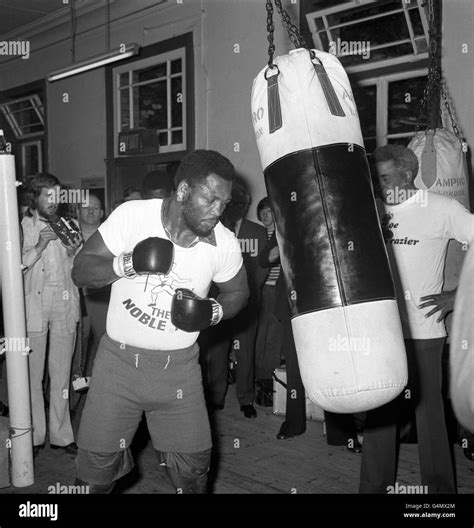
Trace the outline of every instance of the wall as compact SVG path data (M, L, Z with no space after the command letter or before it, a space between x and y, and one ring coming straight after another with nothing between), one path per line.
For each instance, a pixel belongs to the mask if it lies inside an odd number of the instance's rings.
M62 182L76 186L80 186L81 178L101 177L105 179L106 128L105 121L105 88L103 70L93 70L78 76L69 78L59 82L49 84L47 89L48 119L49 171L57 176Z
M205 13L203 20L206 48L206 69L211 80L209 104L209 145L225 155L233 162L237 170L249 184L253 200L248 218L256 217L256 208L258 201L266 195L265 185L251 120L250 104L253 80L268 61L267 49L266 12L264 2L251 0L234 0L230 2L223 2L219 0L207 0L204 5ZM291 47L275 10L274 16L276 55L286 54ZM298 20L297 13L289 9L295 22ZM291 7L290 2L285 2L286 7Z
M458 122L471 150L471 160L474 167L474 36L474 3L470 0L450 0L449 3L445 0L443 12L442 43L442 64L443 76L446 81ZM474 205L474 181L471 177L471 209Z
M249 184L254 200L249 216L254 219L256 203L266 194L262 172L250 117L250 101L253 78L267 63L266 16L264 1L247 0L173 0L157 6L153 0L136 0L128 2L118 1L111 4L111 43L113 47L125 42L137 42L143 46L191 31L194 35L196 123L196 148L208 148L217 150L230 158L239 172ZM103 68L49 84L47 92L50 171L56 174L65 182L79 186L81 177L105 176L105 84ZM0 90L22 85L41 78L71 62L69 19L53 29L45 25L45 31L26 36L31 42L31 55L29 60L11 59L0 61ZM78 19L76 45L76 61L105 51L105 28L98 27L105 19L105 12L103 8L81 15ZM275 12L275 43L279 54L287 53L290 46ZM285 4L297 22L296 7L286 0ZM15 35L15 39L26 38L21 35ZM69 99L64 103L64 93Z

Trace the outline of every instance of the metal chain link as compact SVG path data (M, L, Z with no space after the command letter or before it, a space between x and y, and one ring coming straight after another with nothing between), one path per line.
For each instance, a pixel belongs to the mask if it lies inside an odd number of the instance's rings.
M453 130L453 131L457 137L463 141L463 138L453 114L449 101L449 96L446 88L442 85L441 86L441 93L443 97L444 101L444 105L448 113L451 123Z
M418 132L423 113L426 113L427 128L429 128L428 102L434 95L438 94L438 98L441 91L441 76L439 66L437 62L437 44L438 32L435 22L435 18L433 0L428 0L428 15L429 31L428 36L429 40L428 44L429 50L429 60L428 75L422 99L419 105L419 109L416 128L416 132Z
M274 39L274 34L273 11L273 7L272 0L266 0L267 22L267 39L269 43L268 52L269 58L268 65L270 69L274 69L273 58L275 50Z
M274 0L277 10L281 17L283 26L287 31L289 37L295 48L307 48L307 46L304 38L301 34L298 27L293 23L290 16L286 10L282 7L281 0Z
M282 6L281 0L273 0L281 18L283 27L286 29L288 36L295 48L302 48L309 49L304 38L300 32L297 26L293 23L289 14ZM267 22L267 39L269 43L268 52L269 58L268 65L270 69L274 69L273 58L275 52L274 37L273 8L272 0L266 0ZM309 50L311 58L313 61L316 57L316 56L313 50Z
M440 116L443 104L441 100L441 94L444 101L444 105L448 113L452 125L453 131L458 138L462 139L461 135L452 111L449 100L449 96L442 77L440 67L436 60L438 36L437 28L435 21L433 0L428 0L428 7L429 35L429 67L428 76L423 95L420 105L419 110L416 128L417 133L419 131L421 119L424 112L428 112L428 100L437 94L439 99ZM427 128L429 128L429 117L427 114Z

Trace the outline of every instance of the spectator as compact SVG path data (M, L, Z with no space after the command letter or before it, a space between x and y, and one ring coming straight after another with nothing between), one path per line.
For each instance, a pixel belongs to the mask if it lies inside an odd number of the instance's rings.
M223 409L228 381L229 347L232 342L232 350L236 360L236 393L240 408L246 418L252 418L258 416L254 407L255 379L254 372L256 331L261 298L261 289L267 271L258 264L258 250L266 244L266 231L257 224L245 218L251 202L250 194L243 185L235 183L232 190L232 200L225 210L221 220L226 227L235 233L239 241L247 274L250 296L246 307L235 317L214 328L208 330L206 335L208 342L202 347L207 350L207 364L204 370L205 374L208 402L213 409Z
M387 488L395 484L397 451L396 436L401 401L404 395L410 395L410 401L415 409L421 479L427 493L456 493L456 488L442 396L442 356L446 338L444 316L453 309L455 292L442 292L444 264L449 240L453 239L470 244L474 241L474 217L456 200L430 192L416 189L414 182L419 166L417 158L412 151L401 145L386 145L373 152L383 203L378 203L382 226L395 285L395 289L404 336L408 363L408 386L400 398L366 413L360 485L360 493L387 493Z
M82 362L78 374L84 376L91 376L92 368L101 337L105 333L107 309L110 298L110 285L97 289L84 287L80 289L82 296L83 304L82 313L83 319L82 334ZM104 217L104 209L100 199L94 192L89 192L89 204L81 206L79 221L82 234L85 242L95 233L101 224Z
M143 196L142 192L139 188L129 187L130 188L126 188L123 194L123 200L124 202L134 200L142 200Z
M31 210L22 220L23 238L23 263L26 267L24 277L27 332L31 350L29 357L33 428L34 451L37 455L40 448L44 447L46 432L45 408L42 385L45 367L46 349L49 336L48 370L50 378L49 413L49 434L51 447L75 454L77 450L71 425L69 409L69 383L77 323L79 319L79 294L71 278L72 263L77 250L82 241L82 237L77 236L71 246L65 246L48 224L49 216L55 214L58 208L55 198L59 193L59 182L55 176L41 172L30 180L33 202Z
M163 169L149 171L145 176L143 184L143 191L144 199L150 199L157 198L161 199L168 198L172 193L174 189L173 180L173 176Z
M258 217L265 227L267 234L267 245L260 251L259 260L260 265L269 270L264 284L262 288L262 297L256 344L256 377L263 386L272 387L272 374L275 368L280 366L282 358L282 326L275 314L275 310L277 299L277 291L276 284L280 274L280 260L277 242L273 215L268 198L264 198L258 205L257 210Z

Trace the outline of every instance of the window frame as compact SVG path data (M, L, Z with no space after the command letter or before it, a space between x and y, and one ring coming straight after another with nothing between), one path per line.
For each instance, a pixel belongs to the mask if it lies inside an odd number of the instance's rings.
M379 147L387 144L388 140L407 137L412 137L415 133L406 133L388 134L388 94L390 82L425 76L425 78L428 74L428 68L421 68L419 69L406 71L366 78L357 81L357 86L376 86L376 146Z
M404 0L399 0L401 8L385 13L362 18L361 21L366 21L396 13L403 12L405 16L410 38L398 41L394 41L389 44L383 44L371 46L371 50L380 49L392 45L404 43L411 43L413 50L411 54L372 62L368 61L364 63L350 66L345 66L345 70L349 73L361 72L373 69L400 64L404 64L428 58L429 34L429 25L423 5L424 0L412 0L417 6L417 11L419 12L427 45L427 51L418 53L415 44L415 37L408 11L414 8L405 4ZM331 29L358 23L359 22L353 22L341 24L329 25L327 17L334 14L339 13L363 6L376 5L379 0L351 0L351 1L334 6L306 13L306 20L315 48L327 52L324 47L318 33L325 31L330 43L332 39L331 33ZM316 22L317 18L322 20L324 29L318 29Z
M187 98L186 83L187 75L186 50L184 46L160 54L134 61L130 64L122 65L113 68L114 116L114 156L118 156L118 136L120 131L121 113L121 100L119 96L121 91L127 89L129 94L130 129L136 128L134 122L134 116L135 110L133 106L134 102L133 93L134 86L140 86L158 81L154 79L140 83L133 84L133 82L125 87L120 87L120 75L128 72L130 77L134 72L166 62L167 66L167 76L159 79L166 79L167 84L168 126L166 130L170 138L173 128L182 131L183 139L182 143L178 144L169 144L165 146L160 146L159 153L163 154L173 152L187 151L187 127L188 129L186 104ZM182 79L182 106L183 118L181 127L171 127L172 114L171 109L171 79L179 77L179 75ZM171 60L182 59L182 71L178 74L172 74L168 69Z
M44 123L45 125L44 116L44 106L38 94L33 94L31 95L23 96L1 104L0 107L17 140L22 140L42 136L44 133ZM15 104L20 103L24 101L29 101L32 110L34 110L43 129L35 132L24 133L21 126L18 122L15 116L16 111L13 111L10 107Z
M39 139L35 139L27 141L23 141L20 143L21 153L21 165L23 173L23 177L28 177L30 174L26 172L25 167L26 169L26 148L30 146L36 146L38 150L38 170L33 173L39 173L43 172L43 155L42 150L43 146L42 142L42 138L37 138Z

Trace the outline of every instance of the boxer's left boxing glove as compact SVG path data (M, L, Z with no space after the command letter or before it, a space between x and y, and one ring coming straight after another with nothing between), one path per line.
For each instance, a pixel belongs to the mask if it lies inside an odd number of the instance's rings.
M170 240L157 237L150 237L139 242L135 247L132 252L126 252L114 258L113 265L114 272L120 277L134 278L138 275L153 274L168 274L172 267L174 255L174 246Z
M176 290L172 300L171 311L171 321L173 325L182 330L188 332L196 332L219 323L223 315L223 310L221 305L213 298L202 298L188 289L180 288Z

